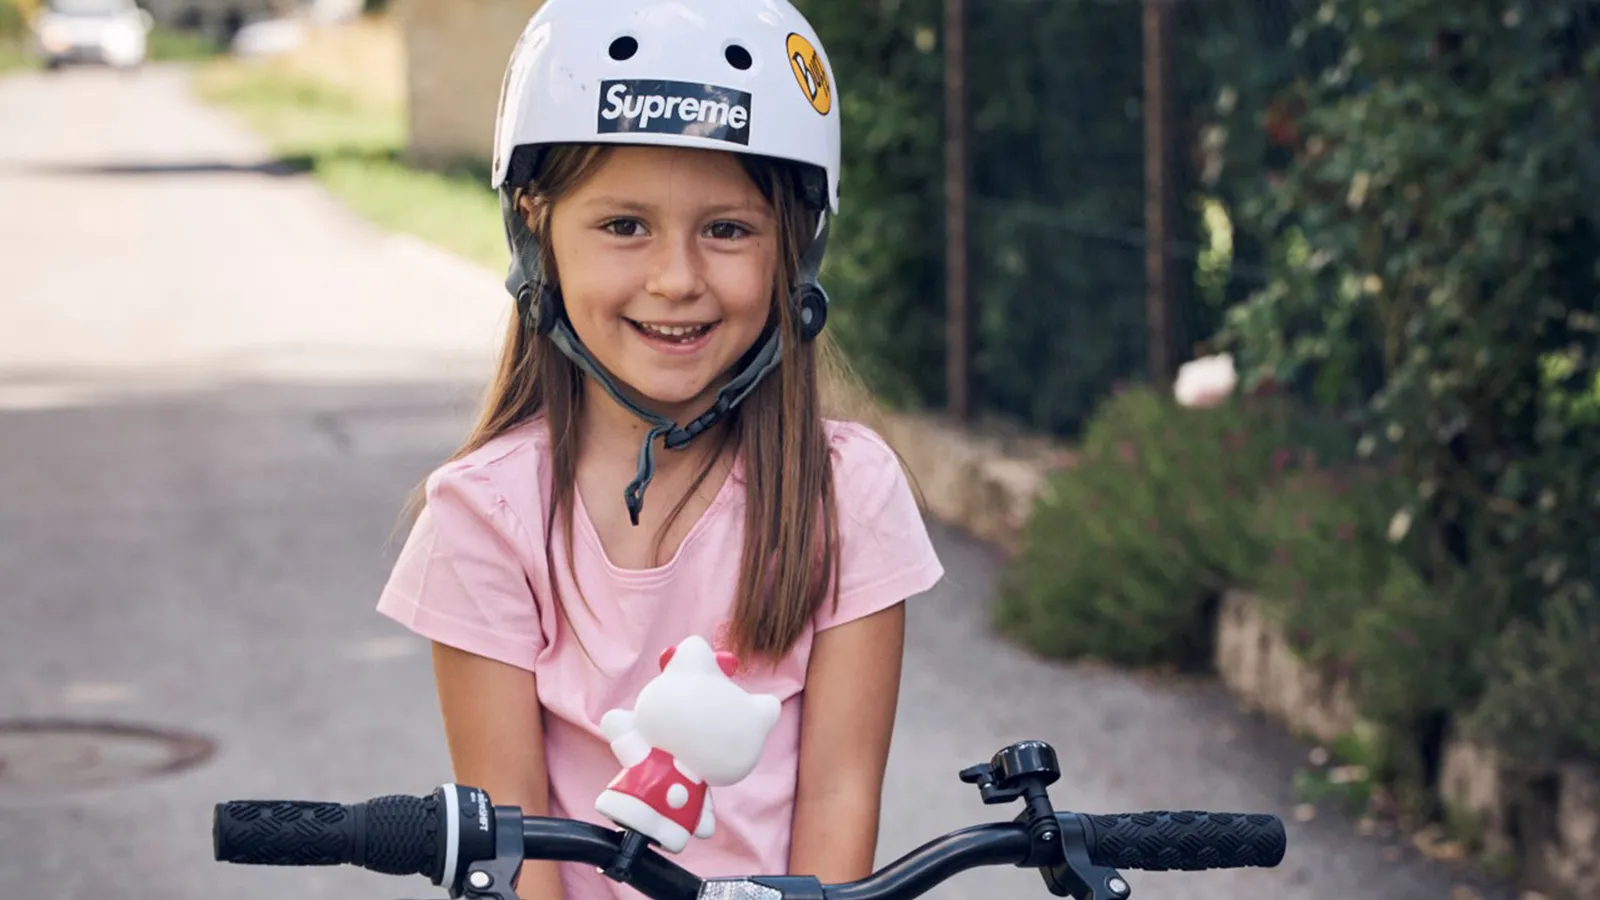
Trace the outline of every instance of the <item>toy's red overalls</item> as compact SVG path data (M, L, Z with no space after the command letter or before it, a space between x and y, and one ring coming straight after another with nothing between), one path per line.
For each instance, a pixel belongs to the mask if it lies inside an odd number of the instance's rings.
M671 754L661 749L653 749L643 761L620 772L607 787L611 790L634 797L692 834L696 832L701 819L707 794L707 783L691 778L678 769Z

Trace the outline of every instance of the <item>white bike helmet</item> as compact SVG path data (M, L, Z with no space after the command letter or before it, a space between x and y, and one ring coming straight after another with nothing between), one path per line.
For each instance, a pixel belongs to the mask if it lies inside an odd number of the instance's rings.
M840 117L832 68L812 27L787 0L547 0L528 23L511 54L501 92L495 129L491 183L499 193L511 260L506 283L526 326L545 336L620 403L653 426L641 450L638 474L624 497L635 526L653 470L653 442L660 436L668 448L680 449L734 408L781 359L783 337L773 329L759 341L709 411L684 427L641 408L626 397L571 331L557 291L545 282L538 244L511 199L515 189L537 183L543 148L556 144L650 145L712 149L774 158L800 164L805 203L818 212L818 231L803 252L794 302L802 341L820 333L827 314L827 297L816 279L827 244L829 213L839 209Z

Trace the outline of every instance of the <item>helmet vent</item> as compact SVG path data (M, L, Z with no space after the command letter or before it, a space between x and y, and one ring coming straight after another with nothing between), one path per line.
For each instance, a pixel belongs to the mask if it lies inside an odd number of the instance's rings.
M630 36L624 36L616 39L609 46L609 54L612 59L618 61L625 61L633 57L638 52L638 43L636 39Z
M730 44L725 50L725 58L732 67L741 71L750 69L753 64L753 60L748 50L739 44Z

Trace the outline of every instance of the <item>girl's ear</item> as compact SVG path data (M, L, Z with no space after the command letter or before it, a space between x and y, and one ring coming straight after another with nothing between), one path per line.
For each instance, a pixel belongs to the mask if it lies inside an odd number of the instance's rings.
M531 229L535 227L535 203L532 195L526 191L520 191L517 196L516 207L521 214L527 226Z

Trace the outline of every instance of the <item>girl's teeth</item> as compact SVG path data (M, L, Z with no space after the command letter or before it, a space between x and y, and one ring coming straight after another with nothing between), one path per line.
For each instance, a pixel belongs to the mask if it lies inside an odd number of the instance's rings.
M667 337L680 338L697 335L705 330L710 326L661 326L642 323L637 323L642 330Z

